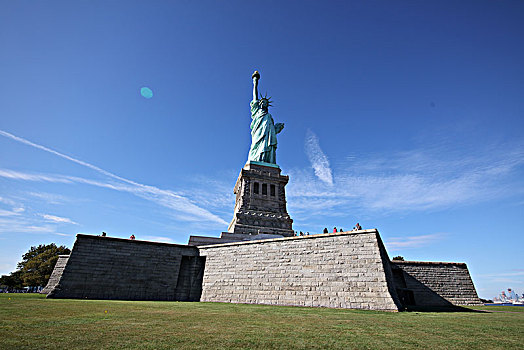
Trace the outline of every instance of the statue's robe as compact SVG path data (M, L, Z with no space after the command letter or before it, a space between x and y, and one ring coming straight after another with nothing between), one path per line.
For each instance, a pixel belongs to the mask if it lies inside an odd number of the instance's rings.
M276 164L276 157L277 139L276 134L282 130L283 126L280 124L275 125L272 116L268 112L263 110L259 105L259 100L254 100L250 102L251 110L251 115L252 119L251 126L251 131L252 141L249 153L248 160Z

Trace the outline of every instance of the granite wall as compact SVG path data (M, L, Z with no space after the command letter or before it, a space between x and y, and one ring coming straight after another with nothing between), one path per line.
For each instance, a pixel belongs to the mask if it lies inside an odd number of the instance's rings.
M199 246L200 255L206 257L206 263L203 279L202 301L326 307L398 311L401 307L392 283L390 263L377 230L364 230L356 232L348 232L273 239L261 241L228 243L216 245Z
M51 298L80 298L97 299L201 301L328 307L396 311L404 308L419 307L447 308L457 305L474 305L480 303L466 264L435 262L391 262L377 230L358 231L238 242L199 246L181 245L78 234L71 254L60 256L47 286L43 291Z
M59 257L56 263L55 264L53 271L48 282L46 286L40 293L43 294L47 294L51 292L58 283L61 277L66 264L69 258L69 255L59 255Z
M198 248L190 246L153 242L78 234L69 258L66 262L58 282L51 282L45 289L50 289L48 297L57 298L119 299L124 300L199 300L200 298L204 260L198 256Z
M466 264L462 263L434 262L400 261L392 261L392 269L397 292L403 304L407 306L440 307L450 307L456 305L476 305L481 304Z

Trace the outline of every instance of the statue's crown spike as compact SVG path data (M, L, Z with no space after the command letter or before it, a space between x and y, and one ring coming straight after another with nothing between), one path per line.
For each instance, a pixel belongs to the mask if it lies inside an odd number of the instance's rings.
M272 104L271 97L272 99L271 95L269 98L267 93L266 91L264 95L260 94L260 100L266 100L268 104L268 106L273 106Z

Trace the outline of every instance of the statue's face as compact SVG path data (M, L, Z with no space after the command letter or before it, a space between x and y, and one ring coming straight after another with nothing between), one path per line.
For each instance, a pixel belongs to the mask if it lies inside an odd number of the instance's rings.
M268 108L268 101L265 99L261 99L259 103L260 107L265 110L269 109Z

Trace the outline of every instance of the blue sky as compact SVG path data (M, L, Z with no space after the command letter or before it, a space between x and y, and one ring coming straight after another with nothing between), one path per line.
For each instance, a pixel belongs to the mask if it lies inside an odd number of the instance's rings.
M261 71L260 91L274 97L273 118L287 125L280 135L276 161L291 180L287 188L288 210L298 231L320 232L324 227L350 229L359 221L364 228L378 228L391 257L399 254L410 260L467 262L480 296L489 298L510 287L524 294L523 228L524 214L524 7L523 1L475 1L263 1L146 1L5 2L0 3L0 274L13 271L22 254L32 245L54 242L72 247L76 233L99 234L102 230L113 236L186 243L190 234L219 236L231 219L234 205L233 185L247 158L250 142L251 72ZM144 86L151 89L154 97L147 99L139 93Z

